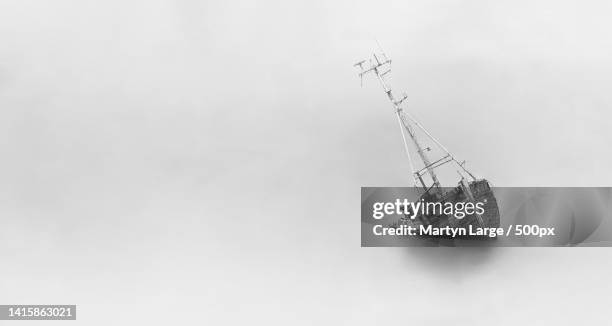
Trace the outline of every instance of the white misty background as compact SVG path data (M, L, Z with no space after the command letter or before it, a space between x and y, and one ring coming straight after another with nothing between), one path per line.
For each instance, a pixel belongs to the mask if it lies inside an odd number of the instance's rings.
M610 146L612 47L609 2L549 1L190 1L34 1L10 0L0 3L0 197L0 299L3 303L78 304L78 323L96 325L145 323L155 325L197 322L216 324L370 324L395 323L402 317L416 324L436 325L463 320L475 325L491 324L512 325L525 320L551 324L603 321L610 287L609 249L499 249L488 251L434 249L360 248L359 199L360 186L407 186L411 181L399 131L391 108L375 79L367 78L362 89L352 64L369 56L377 37L394 62L391 83L396 91L409 94L408 109L458 158L468 160L468 167L497 186L609 186L612 182Z

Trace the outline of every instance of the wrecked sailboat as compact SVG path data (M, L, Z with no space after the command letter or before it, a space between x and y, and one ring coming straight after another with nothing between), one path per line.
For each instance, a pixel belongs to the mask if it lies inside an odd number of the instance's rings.
M474 227L481 228L497 228L500 224L500 217L498 205L490 184L486 179L475 177L465 166L465 161L460 162L435 138L416 120L403 107L408 96L404 94L400 99L395 96L384 77L391 71L391 61L381 49L379 54L374 53L371 59L358 62L354 66L359 69L359 76L362 81L365 74L372 74L376 76L393 107L398 121L412 172L412 176L416 186L421 189L419 201L427 203L450 203L454 205L458 203L479 203L484 206L484 211L473 212L459 218L451 214L446 214L442 211L413 214L406 214L393 224L407 224L439 227L468 228ZM460 177L456 187L443 187L436 171L443 166L453 166ZM424 145L421 138L417 135L417 131L424 135L425 141L430 142L441 153L438 158L431 159L428 153L432 148ZM422 164L422 168L416 169L413 164L408 144L409 138Z

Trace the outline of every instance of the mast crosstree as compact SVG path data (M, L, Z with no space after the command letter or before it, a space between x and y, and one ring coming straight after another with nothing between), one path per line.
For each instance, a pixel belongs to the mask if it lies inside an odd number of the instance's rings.
M384 52L380 48L380 55L373 53L369 60L363 60L353 65L360 69L359 75L362 85L365 74L373 73L377 78L393 107L399 123L401 132L415 183L419 181L424 189L428 190L432 189L436 192L440 192L441 184L435 171L436 168L448 163L454 163L474 181L477 179L465 167L465 161L461 162L457 161L453 155L416 120L407 112L402 107L407 98L407 94L403 94L401 98L396 99L392 90L384 78L387 75L391 72L391 61ZM445 154L443 157L432 162L426 152L432 150L428 147L424 147L418 138L415 131L415 127L419 129L441 149ZM409 135L424 166L421 170L416 170L412 162L405 135L405 131ZM431 177L432 185L428 186L422 178L426 173ZM460 175L464 178L462 173L458 171Z

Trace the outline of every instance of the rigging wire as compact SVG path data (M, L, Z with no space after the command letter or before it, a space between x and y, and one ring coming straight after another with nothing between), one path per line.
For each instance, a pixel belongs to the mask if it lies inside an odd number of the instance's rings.
M445 147L434 137L413 117L408 113L404 111L402 111L403 116L404 115L425 133L431 140L435 142L437 146L442 149L445 153L449 155L452 160L464 171L470 175L473 179L476 179L473 174L468 171L463 165L459 163L455 157L451 154L449 150Z
M408 143L407 142L404 131L404 127L401 120L399 112L398 111L397 116L399 125L402 137L404 144L405 151L408 158L409 164L411 170L411 174L415 187L417 186L417 181L416 179L414 166L409 151Z

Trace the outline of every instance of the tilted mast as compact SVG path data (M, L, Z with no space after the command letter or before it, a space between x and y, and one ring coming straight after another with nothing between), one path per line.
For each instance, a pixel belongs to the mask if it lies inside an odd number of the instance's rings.
M388 98L392 104L401 127L402 135L404 137L404 128L407 131L415 146L418 154L425 167L419 170L415 170L412 164L406 142L404 138L406 148L415 181L419 180L424 189L434 188L438 192L441 184L434 170L435 168L447 163L451 162L455 163L474 180L476 179L464 166L465 161L460 163L456 160L444 146L440 143L419 123L401 108L402 103L407 99L407 95L404 94L401 99L396 100L390 87L388 86L383 77L391 71L391 60L387 58L386 54L381 49L383 61L380 61L377 55L373 53L374 61L369 60L370 67L364 67L365 60L358 62L353 66L361 68L359 75L362 81L364 75L373 71L379 81ZM411 124L411 123L420 129L444 151L446 155L432 163L426 153L430 148L423 148ZM422 177L427 172L434 183L431 187L427 187ZM380 72L384 66L387 70Z

